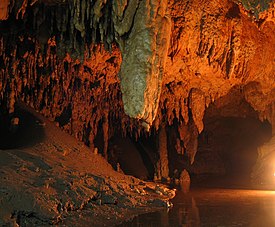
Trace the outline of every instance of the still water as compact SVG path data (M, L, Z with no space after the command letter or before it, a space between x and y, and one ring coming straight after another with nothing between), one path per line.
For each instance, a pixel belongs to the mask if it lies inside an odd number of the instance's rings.
M173 201L174 206L172 209L141 215L128 222L119 226L151 226L153 227L160 226L236 226L275 227L275 191L247 190L225 189L201 189L185 194L179 192Z

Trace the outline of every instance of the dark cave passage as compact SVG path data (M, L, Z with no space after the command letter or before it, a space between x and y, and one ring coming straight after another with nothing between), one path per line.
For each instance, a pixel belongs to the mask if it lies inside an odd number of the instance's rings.
M155 171L155 163L157 162L158 158L157 148L155 144L156 140L155 141L155 136L142 136L136 140L129 135L125 137L120 136L116 135L117 136L112 137L109 143L109 151L108 149L109 157L109 161L114 168L117 169L118 162L120 168L124 173L128 175L132 175L141 179L148 180L153 180L154 175Z
M180 178L181 172L185 169L189 172L192 184L195 187L205 186L210 187L241 187L243 186L250 187L252 170L256 163L258 156L258 148L270 139L272 135L272 127L268 121L260 121L256 112L243 98L235 89L227 96L222 98L209 106L204 115L204 129L198 137L198 147L194 162L192 165L186 153L184 142L179 140L178 127L177 122L170 126L165 126L165 131L167 138L167 142L166 146L168 158L169 178L169 182L174 183ZM160 153L160 130L153 133L143 133L136 140L129 135L125 138L118 136L113 136L109 143L109 161L116 170L118 162L121 169L125 173L142 179L153 180L159 169ZM164 182L168 179L162 178Z
M224 184L224 187L238 185L249 186L251 182L251 174L258 157L258 148L266 142L268 142L272 135L272 129L271 124L267 121L259 121L257 112L247 103L242 94L236 87L226 96L221 98L209 106L204 116L204 131L199 135L198 146L198 150L194 163L191 167L191 174L195 176L206 176L208 180L212 178L214 184ZM207 182L211 185L211 180Z
M38 119L29 112L20 106L17 105L14 113L9 115L2 112L0 115L0 149L4 150L9 149L17 149L29 147L33 146L43 140L44 136L44 132L43 125Z
M195 161L191 168L194 175L206 175L220 178L220 181L224 181L225 184L249 184L252 169L256 162L258 155L257 148L263 144L271 133L271 129L270 124L258 120L253 118L223 117L219 118L208 119L205 123L205 128L199 138L199 146Z

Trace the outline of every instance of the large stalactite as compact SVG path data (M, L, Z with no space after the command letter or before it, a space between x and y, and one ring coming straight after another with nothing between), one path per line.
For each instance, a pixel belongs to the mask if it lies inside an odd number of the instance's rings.
M130 133L137 137L152 125L151 132L158 129L160 124L177 125L178 153L189 157L192 164L197 151L198 135L204 130L203 117L209 104L228 94L234 86L238 86L247 101L257 112L260 119L269 121L275 133L275 66L274 62L275 56L275 1L232 1L228 0L206 1L157 1L153 0L79 1L25 1L2 1L0 9L1 32L0 37L0 100L2 113L13 113L16 100L22 100L56 122L68 132L83 141L93 149L98 135L103 135L104 141L103 153L107 154L109 138L117 132L124 134ZM126 114L137 119L131 119Z
M122 96L124 104L125 111L129 116L143 120L145 125L151 126L157 112L161 90L162 80L169 45L171 29L171 21L167 14L167 0L157 1L148 1L131 1L136 3L135 7L129 8L130 4L125 11L126 15L132 15L129 22L129 18L121 18L127 21L127 25L131 22L129 26L125 26L124 21L121 23L115 23L115 29L118 34L118 38L117 38L122 54L123 59L120 72Z

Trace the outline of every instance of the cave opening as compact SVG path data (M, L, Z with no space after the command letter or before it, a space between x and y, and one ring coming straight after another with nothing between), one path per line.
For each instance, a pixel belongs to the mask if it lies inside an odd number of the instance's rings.
M137 138L131 133L127 133L127 135L125 136L118 134L115 135L109 140L108 158L109 163L113 166L113 168L126 174L134 176L144 180L153 181L156 168L156 164L159 158L157 142L157 134L153 133L149 135L149 133L143 133Z
M204 116L204 129L198 138L198 149L195 160L190 170L196 181L201 178L207 181L208 186L217 185L227 187L251 187L251 175L258 158L258 149L265 143L269 141L272 136L272 125L266 120L260 121L258 114L245 99L242 93L238 88L234 88L229 94L219 99L208 107Z
M250 185L250 179L253 168L256 163L258 155L257 149L265 142L271 133L271 125L267 122L262 122L257 119L249 117L248 118L232 117L220 117L218 118L213 118L205 119L205 129L199 137L198 151L195 160L194 164L191 168L191 172L195 175L213 177L215 183L225 184L223 186L236 185L246 186Z

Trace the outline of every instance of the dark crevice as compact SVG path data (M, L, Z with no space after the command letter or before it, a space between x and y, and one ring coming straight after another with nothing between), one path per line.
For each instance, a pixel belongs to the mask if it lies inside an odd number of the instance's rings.
M0 115L0 122L1 120L0 129L0 149L4 150L9 149L17 149L22 148L31 147L43 140L44 134L43 123L37 119L31 114L21 108L17 107L14 113L10 115L2 112Z

